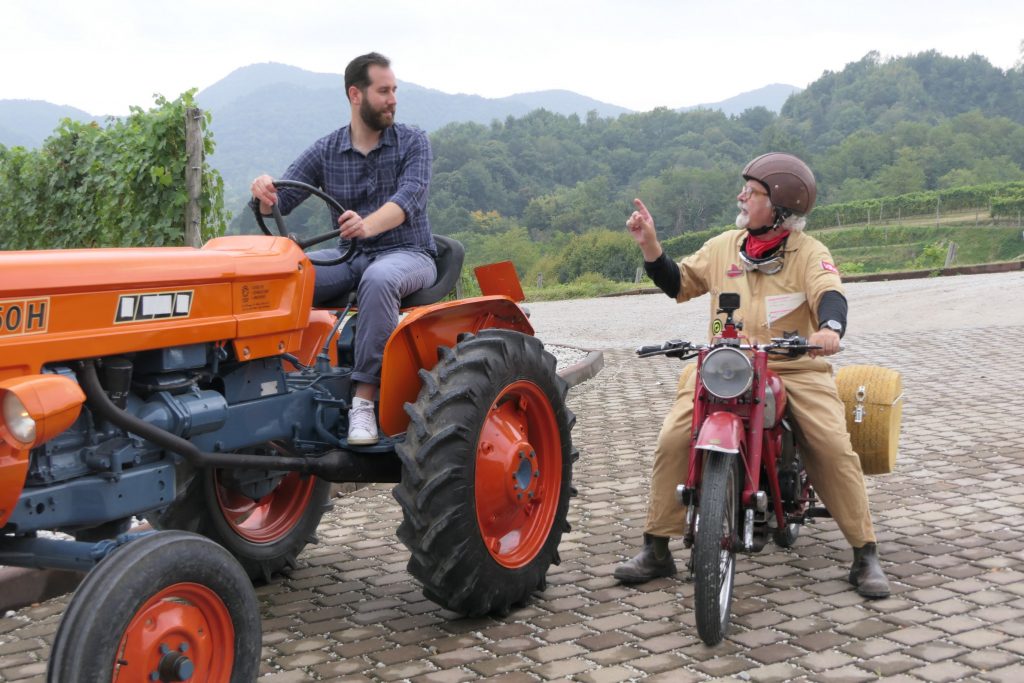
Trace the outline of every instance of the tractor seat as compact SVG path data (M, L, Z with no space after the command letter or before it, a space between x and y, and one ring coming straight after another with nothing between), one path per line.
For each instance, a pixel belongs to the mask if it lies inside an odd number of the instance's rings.
M437 271L437 278L432 285L414 292L401 300L401 309L430 304L439 301L452 291L460 276L465 254L464 247L459 241L446 237L434 235L437 253L434 259ZM352 290L344 295L328 301L316 303L316 308L341 309L356 303L356 291Z

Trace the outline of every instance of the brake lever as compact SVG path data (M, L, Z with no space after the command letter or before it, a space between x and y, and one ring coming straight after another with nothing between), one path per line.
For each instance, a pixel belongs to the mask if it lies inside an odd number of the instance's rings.
M824 348L819 345L808 344L801 338L794 338L794 342L800 343L792 343L787 339L781 339L773 340L781 345L774 348L765 349L768 354L778 355L793 358L799 357L809 351Z

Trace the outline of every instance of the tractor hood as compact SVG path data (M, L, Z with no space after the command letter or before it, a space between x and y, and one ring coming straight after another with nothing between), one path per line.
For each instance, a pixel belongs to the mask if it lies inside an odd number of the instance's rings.
M201 248L143 248L0 252L0 379L16 371L36 373L46 362L116 354L174 345L207 342L231 342L240 358L250 359L298 349L299 332L307 323L312 300L313 270L300 248L285 237L237 236L213 239Z

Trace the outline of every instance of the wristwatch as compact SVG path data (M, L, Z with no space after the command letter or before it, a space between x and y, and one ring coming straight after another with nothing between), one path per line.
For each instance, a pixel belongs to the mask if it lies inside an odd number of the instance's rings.
M819 325L819 329L827 328L841 335L842 334L843 326L839 321L829 319L824 321Z

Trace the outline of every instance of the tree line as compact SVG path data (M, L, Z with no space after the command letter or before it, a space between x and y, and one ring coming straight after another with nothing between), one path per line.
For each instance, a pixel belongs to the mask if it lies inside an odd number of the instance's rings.
M642 196L652 210L663 240L690 239L722 230L733 221L742 165L756 154L771 150L791 151L808 160L819 180L819 207L811 224L828 225L838 206L844 223L876 210L909 212L914 206L966 196L962 188L1024 181L1024 68L1002 71L980 57L952 58L930 52L885 61L874 52L836 72L827 72L804 91L791 96L779 115L759 106L734 116L707 110L681 112L664 109L615 117L561 115L542 110L485 125L474 123L451 124L430 135L435 157L429 211L434 232L455 236L467 245L467 266L511 257L527 281L568 282L591 273L616 281L632 278L640 256L622 227L634 197ZM0 147L0 178L6 190L0 201L0 247L5 248L181 244L177 213L184 204L182 115L193 94L187 93L174 102L160 98L152 111L134 110L129 118L102 126L66 121L38 151ZM227 218L219 173L208 167L204 192L204 237L224 231ZM311 200L289 217L290 228L323 231L327 210ZM1020 203L1020 188L988 194L984 204L1009 215ZM228 230L252 230L250 215L240 209ZM904 195L905 208L877 198ZM210 154L214 139L207 129L204 142Z
M873 52L837 73L827 72L804 91L791 96L779 114L757 107L735 116L704 110L680 112L663 109L613 118L562 116L543 111L490 124L452 124L432 134L435 161L429 212L435 230L467 241L470 260L515 251L520 269L531 281L538 274L564 282L579 275L580 252L589 252L592 266L609 243L617 243L620 258L604 261L593 271L614 280L634 272L621 264L621 254L632 254L622 227L636 195L646 200L663 239L718 231L733 222L742 165L758 154L772 150L790 151L810 162L819 183L818 210L812 216L812 225L835 225L837 207L843 222L854 222L881 208L895 215L934 212L937 198L949 209L969 205L1009 213L1017 190L993 188L992 183L1024 182L1024 68L1002 71L980 57L952 58L928 52L885 61ZM900 196L899 204L878 198Z

